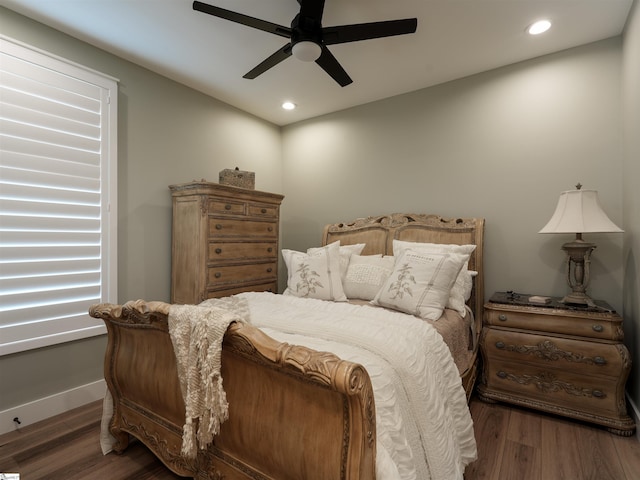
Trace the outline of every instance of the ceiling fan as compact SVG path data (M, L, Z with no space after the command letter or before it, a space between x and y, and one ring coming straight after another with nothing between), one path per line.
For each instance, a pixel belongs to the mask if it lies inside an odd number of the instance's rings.
M273 23L203 3L195 0L192 9L217 17L287 38L291 41L243 76L243 78L253 79L275 66L293 54L297 58L304 61L314 61L342 87L350 84L353 81L326 46L330 45L414 33L417 27L417 18L327 27L321 27L325 0L297 0L300 5L300 11L293 20L290 27L281 26Z

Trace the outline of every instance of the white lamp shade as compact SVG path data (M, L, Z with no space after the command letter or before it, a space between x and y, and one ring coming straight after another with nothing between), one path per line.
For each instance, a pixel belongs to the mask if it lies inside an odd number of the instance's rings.
M320 57L322 50L319 44L309 41L301 41L294 44L292 50L293 56L302 61L309 62L315 61Z
M598 199L597 191L593 190L584 190L579 189L575 190L567 191L561 193L556 209L550 221L537 233L601 233L624 232L620 228L611 221L603 210Z

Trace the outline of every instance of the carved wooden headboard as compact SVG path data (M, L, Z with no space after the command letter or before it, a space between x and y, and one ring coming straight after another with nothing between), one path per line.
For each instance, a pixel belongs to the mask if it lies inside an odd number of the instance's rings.
M469 259L469 269L477 271L478 275L474 279L474 287L468 305L472 310L477 321L481 322L484 302L483 273L483 241L484 219L478 218L444 218L437 215L415 214L396 214L362 218L346 223L339 223L326 225L323 232L322 244L325 245L338 240L344 245L363 243L367 244L362 255L380 254L387 255L393 255L393 240L447 244L475 244L476 248Z

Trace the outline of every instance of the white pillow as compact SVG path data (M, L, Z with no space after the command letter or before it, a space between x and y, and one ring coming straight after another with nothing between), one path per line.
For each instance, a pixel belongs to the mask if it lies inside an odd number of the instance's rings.
M420 250L406 249L396 261L393 271L375 298L373 303L381 306L398 310L426 319L435 320L439 319L446 305L453 285L468 256L463 254L453 253L437 253Z
M282 254L288 271L287 278L287 288L283 294L334 301L346 301L340 275L340 256L338 242L318 248L311 253L306 253L283 249Z
M394 266L394 256L373 255L363 256L353 254L351 257L343 283L344 290L347 298L354 299L373 300L393 270Z
M448 308L456 310L462 317L466 317L466 310L465 305L470 296L473 285L473 276L477 275L477 272L468 270L468 259L470 255L475 249L476 245L470 244L466 245L426 243L402 241L393 239L393 246L394 255L399 256L402 252L408 248L437 253L441 252L467 255L467 260L460 271L452 288L446 306Z
M339 246L340 262L340 271L341 279L344 283L344 280L351 255L353 254L358 255L362 252L366 244L363 243L357 244L340 246L340 241L336 241L326 246L337 244ZM317 250L325 247L314 247L307 249L307 254L313 253Z

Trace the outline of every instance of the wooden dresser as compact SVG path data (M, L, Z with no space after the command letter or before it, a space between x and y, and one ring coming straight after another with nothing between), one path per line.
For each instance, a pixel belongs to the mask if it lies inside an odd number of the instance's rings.
M483 370L478 390L481 399L488 401L499 400L602 425L618 435L631 435L636 426L627 413L625 394L625 386L631 367L631 359L623 342L622 318L605 302L597 301L597 308L573 308L563 304L556 298L546 305L536 305L529 302L529 295L498 292L484 306L484 324L481 339Z
M220 297L248 291L277 291L279 224L279 209L283 196L274 194L202 181L170 186L173 205L171 303L196 304L208 298Z

